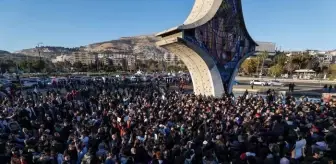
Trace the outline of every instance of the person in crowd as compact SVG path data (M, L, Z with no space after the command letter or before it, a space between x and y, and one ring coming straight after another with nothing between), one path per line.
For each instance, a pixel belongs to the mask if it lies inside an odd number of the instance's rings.
M323 91L326 92L328 91L328 85L326 83L323 87Z
M283 101L276 101L275 92L270 90L265 98L259 95L250 95L247 91L243 96L235 97L231 95L224 95L218 98L186 94L167 88L164 81L160 86L156 83L132 84L109 79L99 81L77 82L69 80L60 85L47 90L38 96L19 94L12 96L12 101L5 99L0 99L0 163L7 164L150 164L219 164L229 163L238 164L267 163L271 164L310 163L330 163L336 160L336 102L314 103L303 99L298 104L293 96L289 96Z

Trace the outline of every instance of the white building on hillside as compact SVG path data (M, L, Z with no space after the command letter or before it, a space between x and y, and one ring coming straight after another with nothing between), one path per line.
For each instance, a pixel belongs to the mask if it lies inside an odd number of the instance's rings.
M57 58L51 59L52 63L62 62L67 61L72 61L73 59L73 57L72 56L64 55L61 55L57 56L55 57Z
M336 56L336 50L331 50L333 51L330 51L327 53L333 56Z
M320 63L324 65L327 65L335 63L334 62L334 57L332 55L328 54L318 54L317 56L319 60L319 64Z

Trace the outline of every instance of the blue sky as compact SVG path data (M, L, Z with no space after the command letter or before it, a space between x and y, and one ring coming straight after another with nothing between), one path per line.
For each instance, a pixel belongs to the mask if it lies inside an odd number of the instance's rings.
M123 36L130 36L146 34L153 34L182 23L189 13L192 7L194 0L0 0L0 50L16 51L21 49L35 47L37 43L42 42L46 45L73 47L91 43L116 39ZM267 41L274 42L283 49L288 50L318 49L325 50L336 49L336 12L334 11L336 4L336 0L242 0L244 16L248 31L253 38L258 41Z

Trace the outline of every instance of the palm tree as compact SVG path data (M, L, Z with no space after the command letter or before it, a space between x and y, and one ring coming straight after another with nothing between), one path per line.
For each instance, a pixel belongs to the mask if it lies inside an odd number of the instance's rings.
M257 70L256 68L257 74L259 70L258 70L261 63L261 65L260 69L261 67L260 74L261 75L262 75L264 66L264 62L266 58L267 59L269 54L267 53L269 52L265 51L263 52L256 57L257 61Z

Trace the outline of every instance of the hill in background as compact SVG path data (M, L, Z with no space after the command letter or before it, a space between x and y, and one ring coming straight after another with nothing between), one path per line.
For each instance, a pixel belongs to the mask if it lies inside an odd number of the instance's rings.
M0 50L0 57L3 56L11 54L10 52L2 50Z
M41 46L40 49L41 56L44 58L50 59L60 55L71 55L75 52L85 52L108 53L122 53L130 55L144 55L152 57L154 56L158 57L162 57L164 53L167 53L167 51L161 48L156 46L155 43L158 39L153 35L142 35L144 36L127 37L123 37L117 40L106 41L97 43L89 44L89 45L71 48L51 46ZM29 56L33 56L38 57L38 52L37 48L32 48L26 49L14 52L17 54L21 54Z

